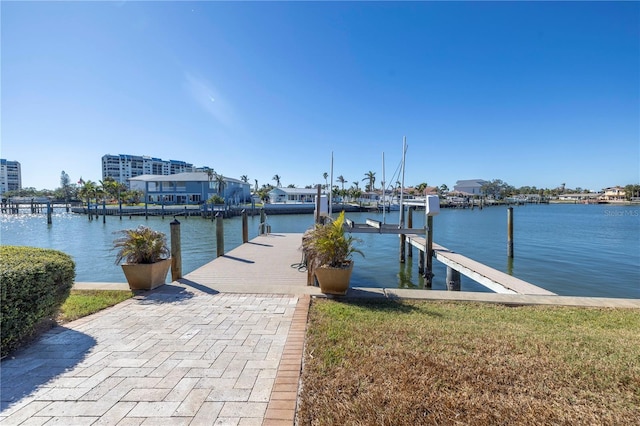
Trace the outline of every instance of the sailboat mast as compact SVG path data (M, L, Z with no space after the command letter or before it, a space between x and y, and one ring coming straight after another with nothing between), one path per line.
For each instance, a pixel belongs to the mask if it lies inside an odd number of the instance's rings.
M329 187L329 198L328 196L329 201L328 212L330 218L332 215L332 202L333 174L333 162L334 164L333 155L333 150L331 153L331 157L330 178L330 182L332 182L330 186Z
M386 200L385 176L385 166L384 151L382 154L382 180L381 184L382 188L382 205L383 219L382 223L386 223L385 217L386 215L386 208L387 208L385 204Z
M404 228L404 209L403 200L405 171L405 163L407 146L406 143L406 135L403 138L403 146L402 161L401 165L402 175L400 193L400 202L399 200L400 207L400 211L399 222L400 228Z

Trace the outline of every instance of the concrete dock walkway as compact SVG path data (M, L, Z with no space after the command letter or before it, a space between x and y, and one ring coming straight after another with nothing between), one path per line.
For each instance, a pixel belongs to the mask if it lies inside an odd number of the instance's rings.
M148 292L140 292L133 298L98 313L50 330L36 342L1 362L0 424L7 425L57 424L72 425L215 425L293 425L302 361L305 329L310 298L321 295L318 288L306 286L306 271L301 269L300 234L271 234L258 237L187 275L181 280ZM352 288L347 297L386 298L410 298L485 302L509 304L536 304L633 308L640 309L640 300L552 296L535 296L419 290ZM129 288L125 283L76 283L75 288Z

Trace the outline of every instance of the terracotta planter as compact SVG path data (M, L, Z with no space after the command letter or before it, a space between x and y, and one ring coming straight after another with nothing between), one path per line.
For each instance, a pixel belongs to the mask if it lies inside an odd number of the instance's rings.
M345 295L348 291L350 279L353 268L353 261L350 261L348 265L342 268L338 268L323 266L316 268L314 272L320 287L321 292L326 294Z
M172 261L170 258L151 264L125 264L121 265L130 287L133 290L150 290L165 284L165 280Z

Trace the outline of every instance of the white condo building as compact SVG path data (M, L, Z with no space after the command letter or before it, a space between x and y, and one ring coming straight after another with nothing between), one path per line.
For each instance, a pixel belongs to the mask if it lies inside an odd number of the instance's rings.
M168 175L191 172L195 171L193 165L184 161L170 160L165 160L148 156L140 156L123 154L115 155L106 154L102 158L102 179L110 177L119 182L129 186L129 179L143 175Z
M4 159L0 159L0 195L8 191L17 190L22 189L21 176L21 168L20 163L16 161L12 161Z

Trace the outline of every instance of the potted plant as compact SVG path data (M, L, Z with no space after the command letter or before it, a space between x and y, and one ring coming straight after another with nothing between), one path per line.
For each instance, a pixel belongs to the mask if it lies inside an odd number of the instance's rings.
M114 248L118 250L115 263L125 262L121 265L130 287L133 290L150 290L164 284L169 269L171 265L170 251L168 247L165 234L142 225L137 228L118 231L122 236L114 240Z
M303 235L302 247L306 258L310 276L316 278L322 293L343 295L347 292L353 267L352 253L364 254L353 245L358 240L347 234L344 229L345 216L343 210L336 219L324 224L317 224Z

